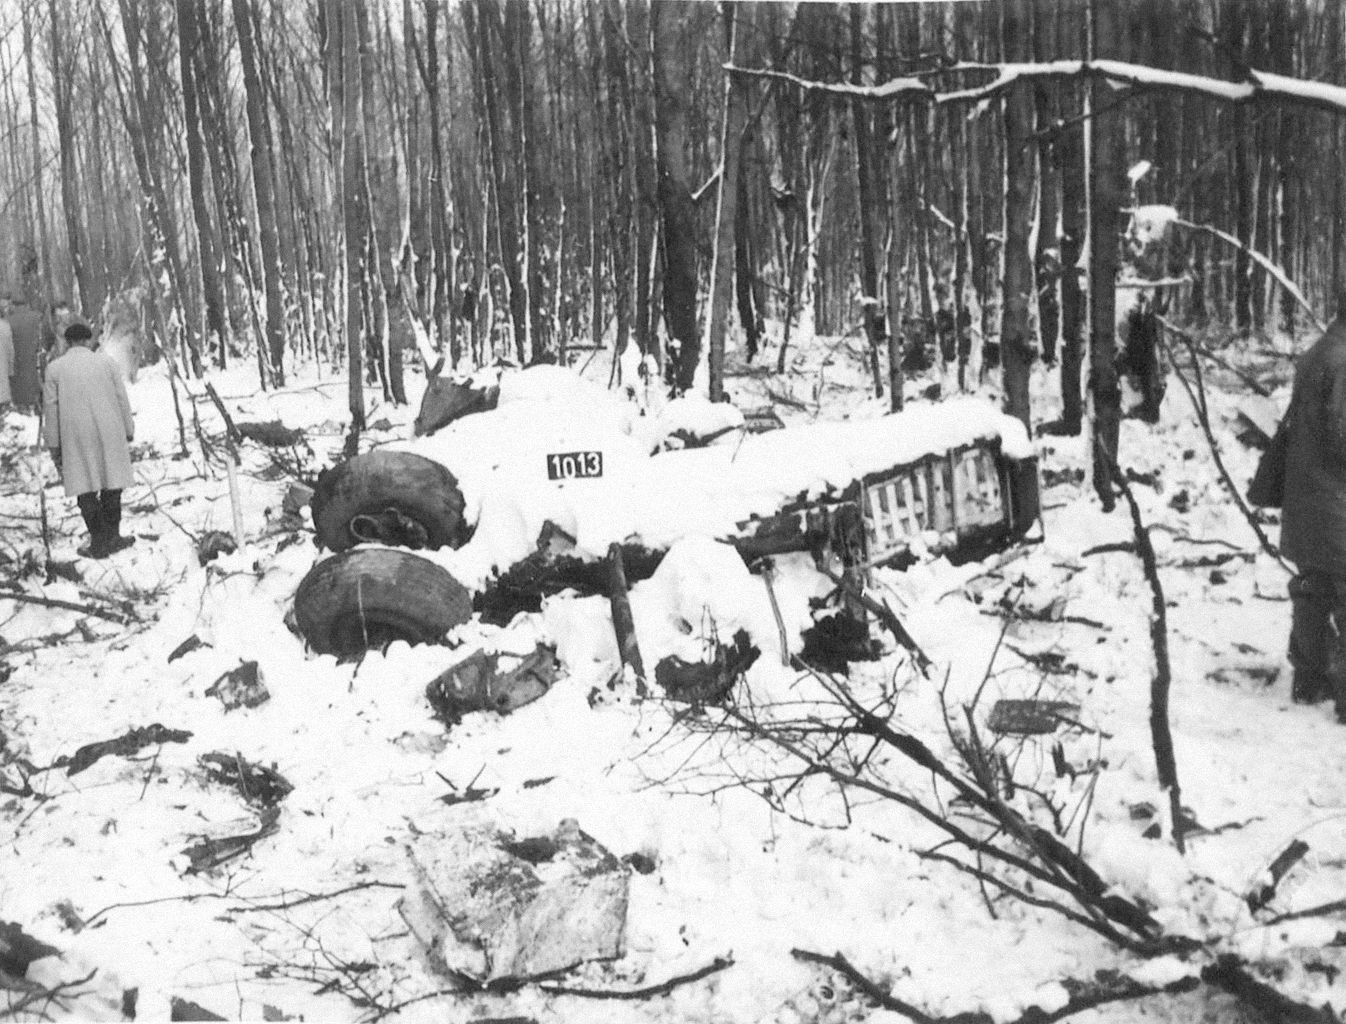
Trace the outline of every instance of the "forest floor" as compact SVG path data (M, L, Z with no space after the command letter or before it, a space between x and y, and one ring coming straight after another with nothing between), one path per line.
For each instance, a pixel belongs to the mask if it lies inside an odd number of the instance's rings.
M1222 484L1188 398L1171 374L1160 424L1125 421L1120 456L1158 555L1173 671L1171 717L1183 805L1194 822L1181 855L1168 836L1150 735L1151 599L1125 502L1104 515L1089 485L1082 439L1041 438L1045 539L980 563L875 570L873 583L934 664L923 680L902 648L851 669L855 687L895 687L903 726L952 762L964 709L982 723L998 698L1047 698L1079 705L1075 718L1048 736L991 736L1025 812L1052 825L1121 894L1147 908L1168 933L1195 939L1192 952L1141 959L1050 910L1000 895L927 856L943 837L901 806L802 777L771 807L761 794L781 767L781 756L681 706L617 690L610 700L589 699L615 669L606 601L563 597L505 627L470 626L459 639L524 652L541 638L555 643L565 672L544 697L510 715L474 714L450 729L431 717L424 685L461 655L445 647L394 646L349 665L309 654L283 622L297 584L317 558L310 525L280 515L295 463L312 472L340 457L346 383L302 368L285 390L259 393L247 366L213 376L234 421L277 421L305 431L306 443L279 457L248 444L240 481L247 546L201 566L196 547L207 531L232 529L226 474L204 459L184 393L185 454L164 368L152 366L130 389L137 416L136 481L124 501L135 548L99 563L75 558L83 527L36 441L36 419L10 414L0 434L0 785L0 921L51 947L21 978L0 971L0 1017L183 1019L187 1002L229 1019L629 1022L871 1022L904 1020L837 971L791 953L843 954L864 977L934 1019L980 1010L998 1023L1065 1006L1072 988L1110 970L1155 987L1194 977L1220 953L1235 954L1273 987L1304 1004L1346 1007L1346 909L1294 917L1346 895L1346 742L1329 706L1293 705L1283 653L1289 622L1285 569L1265 554ZM409 877L403 847L411 837L485 821L523 836L549 833L568 817L620 857L635 855L623 958L581 967L561 981L582 996L530 984L511 992L458 992L428 969L395 906ZM859 339L808 339L783 377L734 366L727 387L743 408L773 403L789 423L882 412L864 393ZM1204 988L1077 1013L1079 1022L1259 1020L1229 996ZM294 786L273 822L209 776L199 758L211 751L274 767ZM1245 483L1258 455L1235 438L1239 381L1219 371L1207 375L1211 424L1233 478ZM713 563L684 557L680 579L657 578L633 586L632 599L713 604ZM806 700L809 680L764 656L740 684L737 701ZM257 660L271 700L228 713L207 688L242 661ZM152 724L183 731L72 772L60 757ZM375 403L367 443L406 437L423 381L413 376L411 409ZM1286 396L1290 362L1247 344L1224 351ZM193 858L203 840L266 831L241 855L210 867ZM1248 899L1294 839L1308 848L1255 911ZM204 435L218 443L224 427L210 400L194 398ZM1054 414L1052 375L1040 367L1034 382L1042 420ZM635 991L682 979L641 999L593 999L592 990ZM802 563L781 570L798 595L816 584ZM928 776L892 769L902 788L931 790ZM57 576L46 578L41 492ZM0 953L19 941L0 930Z

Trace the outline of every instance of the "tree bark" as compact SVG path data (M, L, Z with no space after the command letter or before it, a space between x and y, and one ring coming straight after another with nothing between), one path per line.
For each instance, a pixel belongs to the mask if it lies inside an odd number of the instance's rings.
M70 81L72 77L72 59L66 52L61 27L61 9L56 0L49 0L48 6L51 53L52 91L59 149L60 182L68 255L72 271L75 290L71 303L73 309L84 311L85 315L96 315L98 311L95 305L85 264L80 224L79 201L80 191L75 150L75 137L71 114Z
M1089 199L1090 282L1089 287L1090 329L1090 369L1089 388L1093 406L1093 485L1105 512L1115 507L1111 467L1118 457L1121 410L1121 391L1115 364L1116 283L1121 204L1126 190L1126 158L1124 124L1121 110L1105 84L1090 85L1092 116L1089 121L1092 187ZM1093 38L1096 54L1124 60L1125 22L1118 10L1119 0L1092 0Z
M656 102L656 128L658 163L658 200L661 213L664 262L663 289L663 315L669 338L665 376L678 393L692 389L700 353L697 325L697 292L698 280L695 206L691 196L687 150L691 52L689 27L697 6L690 0L665 0L650 7Z
M747 117L746 83L738 82L734 76L726 75L717 215L711 277L712 287L706 333L708 360L709 396L712 403L725 401L724 384L725 339L731 304L735 262L735 231L738 212L740 156ZM730 62L740 65L746 53L746 40L754 30L755 4L724 6L725 17L731 19Z
M262 260L262 274L266 308L266 341L271 379L278 388L284 385L285 329L282 292L283 287L278 226L275 205L275 186L268 152L266 107L259 70L248 0L231 0L243 72L254 195Z
M1033 87L1036 120L1039 192L1038 225L1035 259L1038 329L1043 359L1048 364L1055 363L1060 322L1058 288L1061 271L1061 255L1058 223L1059 213L1059 168L1053 133L1059 107L1057 90L1045 83ZM1056 39L1054 9L1056 0L1035 0L1033 11L1034 58L1040 61L1051 59Z
M176 0L179 47L179 65L183 104L189 186L197 238L198 261L207 330L216 336L219 362L223 365L227 355L228 331L217 246L208 204L201 110L197 93L198 64L196 55L199 44L198 11L200 0Z
M1032 436L1029 377L1034 352L1030 312L1033 299L1033 254L1029 245L1033 212L1035 148L1032 141L1033 99L1029 85L1021 83L1010 88L1003 101L1003 122L1005 134L1005 236L1003 248L1001 347L1005 412L1019 419ZM1002 33L1006 57L1010 62L1031 60L1030 34L1031 0L1007 0L1002 10Z
M854 138L859 211L861 297L863 318L868 341L869 367L875 396L881 398L885 392L879 354L886 349L887 335L879 298L878 263L878 230L883 218L882 206L877 200L876 167L869 108L857 97L851 104L851 119ZM862 6L853 3L849 8L850 39L852 66L852 82L857 85L862 84L862 61L863 51Z

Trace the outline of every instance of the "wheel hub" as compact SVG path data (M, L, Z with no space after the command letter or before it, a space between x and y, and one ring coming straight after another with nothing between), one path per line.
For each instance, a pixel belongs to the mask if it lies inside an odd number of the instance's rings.
M427 529L414 519L404 514L400 509L390 506L381 512L370 514L363 513L353 516L349 524L350 534L360 543L378 543L415 549L428 547L429 535Z

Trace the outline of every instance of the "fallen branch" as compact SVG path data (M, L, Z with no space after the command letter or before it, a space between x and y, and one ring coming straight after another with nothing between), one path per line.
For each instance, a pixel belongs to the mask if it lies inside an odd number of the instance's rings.
M94 605L84 604L4 589L0 589L0 600L11 600L17 602L79 612L103 619L121 625L129 625L134 619L123 614L108 609L100 608Z
M356 891L374 888L381 888L401 890L406 888L405 884L379 881L369 881L352 885L335 891L323 893L307 893L300 898L265 904L252 903L229 908L229 913L243 913L284 910L310 903L335 898Z
M580 988L557 985L540 985L538 989L549 995L561 995L603 1000L643 1000L667 995L679 987L696 982L733 966L735 962L731 956L718 957L709 964L690 973L673 977L661 983L632 990L616 990Z
M1202 980L1226 991L1259 1011L1265 1019L1283 1024L1340 1024L1340 1019L1329 1007L1317 1008L1291 999L1255 977L1237 957L1230 953L1218 957L1214 963L1206 966L1201 973Z
M1264 907L1275 897L1278 885L1285 876L1309 852L1310 846L1301 839L1296 838L1275 858L1267 870L1271 881L1259 885L1244 898L1253 913Z
M857 988L883 1008L899 1013L918 1024L942 1024L941 1019L932 1017L914 1006L892 995L864 975L840 952L829 956L805 950L793 948L790 955L801 962L814 963L835 970L853 983ZM966 1017L967 1024L971 1024L975 1021L984 1021L990 1024L991 1018L983 1014L973 1017Z
M1094 982L1065 981L1061 984L1071 994L1066 1004L1052 1011L1044 1011L1036 1006L1029 1006L1012 1024L1053 1024L1069 1017L1107 1004L1138 999L1161 994L1175 994L1192 990L1200 984L1199 978L1189 976L1162 986L1146 985L1125 976L1114 976L1102 972ZM840 953L828 956L794 948L790 954L800 961L814 963L833 969L844 976L862 992L883 1007L902 1014L918 1024L992 1024L994 1018L982 1011L964 1012L947 1017L934 1017L893 996L859 971Z
M1107 457L1113 479L1128 505L1134 530L1136 552L1142 564L1152 594L1152 608L1150 618L1150 634L1155 660L1155 670L1151 680L1150 697L1150 725L1158 779L1161 789L1168 794L1173 840L1180 854L1186 851L1182 832L1180 792L1172 734L1168 716L1169 694L1172 673L1168 649L1166 601L1158 571L1156 555L1134 494L1126 477L1099 438L1095 444Z
M819 566L822 572L850 597L876 616L885 626L893 636L895 640L910 652L923 676L929 678L929 670L933 663L887 604L876 600L864 593L850 581L835 573L825 566Z
M1172 347L1161 332L1159 337L1175 373L1182 384L1196 413L1211 452L1213 460L1224 484L1256 536L1264 551L1279 562L1288 574L1293 572L1281 556L1278 548L1273 545L1249 508L1240 489L1233 480L1223 461L1210 423L1200 366L1194 353L1190 353L1197 387L1193 388L1175 357ZM1175 330L1163 317L1158 317L1159 322L1169 331Z

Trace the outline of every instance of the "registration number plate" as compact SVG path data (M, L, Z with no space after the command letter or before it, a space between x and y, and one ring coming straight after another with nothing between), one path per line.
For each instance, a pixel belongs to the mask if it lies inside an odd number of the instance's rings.
M582 478L594 478L603 476L603 456L601 451L579 451L575 452L547 454L546 460L548 479L553 481Z

